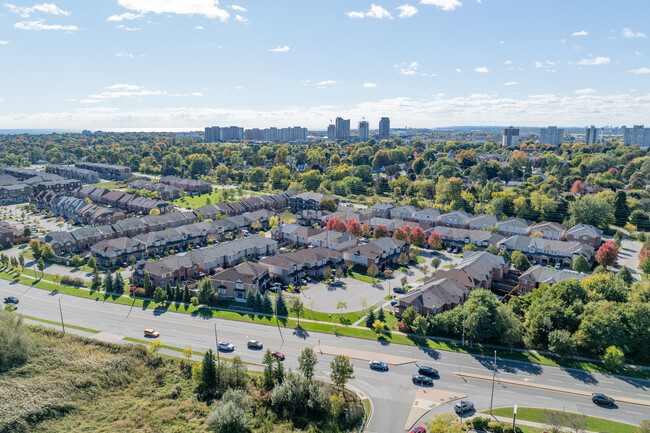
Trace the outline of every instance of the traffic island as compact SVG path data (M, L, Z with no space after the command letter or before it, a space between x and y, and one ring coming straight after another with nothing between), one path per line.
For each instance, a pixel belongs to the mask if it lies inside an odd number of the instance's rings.
M442 404L467 397L467 395L462 393L447 391L441 389L431 388L420 388L417 392L408 417L405 424L404 430L409 431L416 423L416 422L434 408Z

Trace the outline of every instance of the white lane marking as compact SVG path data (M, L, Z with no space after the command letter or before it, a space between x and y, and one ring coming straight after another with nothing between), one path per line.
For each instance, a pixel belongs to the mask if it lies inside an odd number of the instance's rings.
M627 413L635 415L639 415L639 416L643 415L643 414L635 412L629 411L624 411Z
M546 399L553 400L553 398L552 397L542 396L537 395L534 397Z
M547 379L548 381L553 382L559 383L563 383L563 381L554 379Z

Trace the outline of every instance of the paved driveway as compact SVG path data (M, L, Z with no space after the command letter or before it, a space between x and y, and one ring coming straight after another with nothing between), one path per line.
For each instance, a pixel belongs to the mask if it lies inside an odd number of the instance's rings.
M621 248L619 252L617 263L613 269L617 270L626 265L635 279L640 280L641 278L638 271L638 255L643 245L639 242L627 239L621 241Z
M361 299L365 298L368 307L374 305L380 305L385 302L384 297L388 295L388 284L383 282L372 284L346 277L342 279L344 286L330 289L324 283L311 284L309 289L301 292L301 299L305 306L311 309L322 312L331 313L338 313L336 306L339 301L347 303L347 311L357 311L362 309Z

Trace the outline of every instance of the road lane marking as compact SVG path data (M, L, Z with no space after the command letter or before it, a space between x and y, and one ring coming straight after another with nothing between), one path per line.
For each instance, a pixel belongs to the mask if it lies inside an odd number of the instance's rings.
M635 412L629 411L625 411L625 412L630 414L642 416L644 414Z

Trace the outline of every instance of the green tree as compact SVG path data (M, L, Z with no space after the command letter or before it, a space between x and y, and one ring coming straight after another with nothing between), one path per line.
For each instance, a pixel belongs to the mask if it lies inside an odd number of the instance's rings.
M91 257L88 258L87 262L87 266L92 269L94 269L97 265L95 258L91 256Z
M71 265L75 268L79 268L83 263L82 259L77 255L74 255L71 260Z
M44 259L49 260L51 260L55 255L55 254L52 247L50 243L45 243L42 248L41 255Z
M102 285L102 281L101 276L96 266L93 270L92 275L91 285L90 287L91 291L98 291L101 289Z
M548 335L548 349L553 352L562 357L571 356L575 354L576 350L576 346L574 341L571 336L570 332L566 330L552 330Z
M441 264L441 259L437 257L435 257L431 262L431 266L436 270L438 269Z
M156 287L155 291L154 292L154 301L159 304L162 304L166 302L168 298L167 293L165 290L160 287Z
M201 376L199 384L197 388L197 392L202 399L206 400L211 400L217 392L217 374L214 356L212 349L208 349L205 353L202 363Z
M300 321L299 323L300 317L303 313L304 307L303 303L298 299L297 299L291 303L290 309L293 314L295 314L299 327Z
M375 278L378 275L379 271L377 266L374 263L367 267L367 275L373 279L373 283Z
M466 431L466 427L464 423L459 423L454 415L447 413L436 415L431 419L424 422L427 429L426 431L430 433L463 433Z
M246 409L241 407L232 401L227 401L217 405L208 418L206 422L207 425L210 430L216 433L244 433L248 431L247 426L248 421Z
M383 333L383 332L386 327L386 323L379 320L375 320L373 324L373 328L376 333L379 334Z
M184 303L190 303L191 299L191 294L188 283L186 282L184 287L183 300Z
M199 284L198 295L198 299L200 304L209 305L211 304L214 297L214 292L211 279L208 277L204 277Z
M511 256L511 261L513 265L518 271L523 272L527 270L531 265L529 260L524 254L519 251L514 251Z
M261 310L262 313L267 314L273 314L273 305L269 295L268 292L265 292L262 297Z
M276 297L276 301L275 310L276 316L283 317L287 317L288 315L288 310L283 296L281 291L279 291L277 296Z
M324 197L319 203L319 209L321 210L325 210L331 212L336 212L338 206L337 206L336 202L333 198L329 197Z
M23 255L21 253L18 258L20 266L24 271L25 265L25 260Z
M153 286L150 275L149 273L145 271L144 274L144 282L143 287L146 293L151 293L153 290Z
M345 386L349 380L354 379L354 375L353 374L354 370L349 358L343 355L336 355L333 361L331 361L330 366L331 370L330 377L334 385L340 388L342 393Z
M423 336L427 334L428 328L428 324L427 320L424 316L418 315L413 322L412 331L418 335Z
M60 285L62 278L63 277L59 274L57 274L53 276L53 282L57 284L57 285L60 290Z
M381 321L382 322L386 322L385 312L382 307L380 307L377 314L377 319Z
M312 379L318 360L316 355L311 347L306 347L301 353L298 359L299 365L298 370L302 373L304 377L310 380Z
M585 273L589 271L590 270L590 266L588 262L583 255L578 255L578 257L573 261L572 265L572 269L578 272L582 272Z
M371 309L366 317L366 322L365 322L367 327L370 328L372 327L374 322L376 319L375 315L373 310Z
M603 356L603 360L605 368L610 371L618 371L624 366L625 358L624 354L618 347L614 346L609 346L606 350Z
M347 303L342 301L339 301L336 306L336 307L339 311L340 317L340 319L342 319L343 309L347 309Z
M45 264L44 261L42 257L38 259L37 265L38 269L41 273L41 277L44 276L44 275Z
M616 278L623 282L626 286L627 286L631 285L634 281L634 279L632 275L630 270L626 267L628 266L624 266L616 273Z
M104 277L103 282L103 290L107 293L111 293L113 290L113 280L111 272L107 270Z
M274 359L269 349L265 353L263 358L262 363L265 367L263 373L263 384L264 388L268 390L272 388L274 384L274 372L273 367L274 363Z
M418 315L416 311L415 311L413 307L408 307L402 315L402 322L409 331L412 331L415 320L416 319Z
M32 232L29 226L25 226L23 230L23 237L28 238L29 238L32 236Z
M113 292L116 293L120 294L124 293L125 285L125 283L122 276L120 272L117 272L113 283Z
M623 227L628 221L630 215L630 211L627 202L627 196L625 191L620 190L616 192L614 200L614 214L615 224L620 227Z
M569 207L571 215L571 225L584 224L589 224L604 230L608 228L610 224L615 222L612 208L605 200L591 196L585 196L580 199L571 203Z

